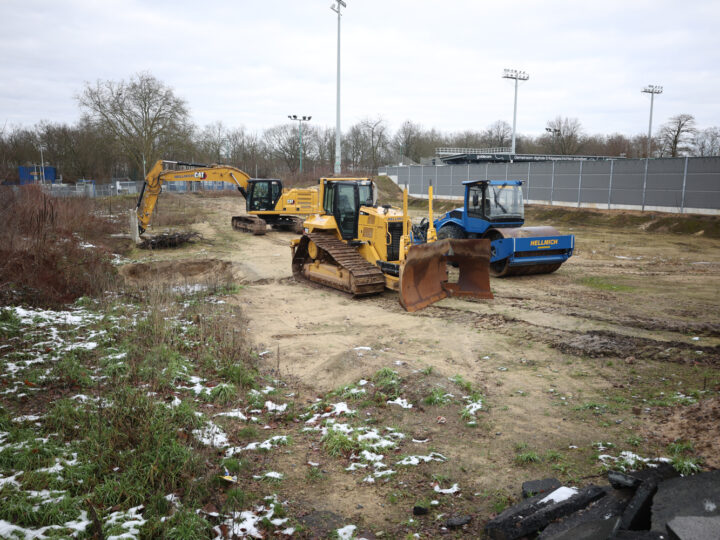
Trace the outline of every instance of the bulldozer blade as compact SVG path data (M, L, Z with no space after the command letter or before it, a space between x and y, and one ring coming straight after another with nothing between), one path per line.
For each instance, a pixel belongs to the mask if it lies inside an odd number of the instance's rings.
M469 297L490 299L494 297L490 291L489 278L490 240L445 239L440 241L411 247L409 251L402 269L400 279L400 303L408 312L414 312L451 295ZM460 273L457 283L448 283L447 263L457 263Z

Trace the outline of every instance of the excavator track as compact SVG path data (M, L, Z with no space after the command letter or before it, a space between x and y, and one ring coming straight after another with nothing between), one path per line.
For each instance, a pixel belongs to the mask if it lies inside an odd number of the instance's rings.
M256 216L248 215L244 215L242 216L233 216L231 222L233 229L245 232L249 232L255 235L264 235L266 232L266 222L262 219Z
M380 269L367 261L352 247L345 242L329 234L323 233L308 233L303 235L294 251L292 263L293 274L296 279L316 283L339 290L357 297L382 293L385 287L385 277ZM315 250L315 256L311 256L310 249Z

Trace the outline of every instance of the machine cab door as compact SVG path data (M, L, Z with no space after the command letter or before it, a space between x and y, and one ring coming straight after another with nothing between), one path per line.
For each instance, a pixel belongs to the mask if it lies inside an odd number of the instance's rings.
M249 212L266 211L273 211L282 193L282 184L280 180L252 180L249 186L246 201L246 209Z
M342 239L351 240L357 238L358 223L359 215L359 203L358 198L357 185L353 183L338 183L329 184L326 190L324 206L325 206L325 212L333 215L341 234Z

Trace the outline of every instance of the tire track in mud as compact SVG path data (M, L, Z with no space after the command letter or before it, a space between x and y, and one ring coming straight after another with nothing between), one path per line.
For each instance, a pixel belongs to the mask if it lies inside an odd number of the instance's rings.
M608 330L579 331L559 329L533 323L525 320L499 313L486 314L435 304L417 312L413 316L447 320L463 326L483 330L489 330L513 337L545 344L566 354L596 358L623 358L648 359L680 363L687 363L720 366L720 346L710 346L673 340L663 340L634 336ZM609 322L619 326L626 326L654 330L682 331L688 328L680 322L674 327L670 321L648 319L640 320L630 317L611 318L593 313L591 317L583 310L573 307L574 311L563 311L563 307L550 304L534 307L529 310L547 313L560 313L584 320ZM370 302L383 310L402 314L406 313L400 305L396 293L387 291L380 295L353 300L357 302ZM347 294L310 283L299 283L292 277L274 280L275 283L291 286L304 285L311 289L319 289L348 298ZM693 331L703 328L712 335L717 335L717 325L699 323ZM520 306L520 299L512 299L511 306L528 310L527 306Z
M448 320L463 326L470 326L479 330L490 330L506 335L546 344L567 354L597 358L624 358L649 359L682 363L693 363L720 366L720 346L706 346L676 341L664 341L626 335L622 333L602 330L584 331L563 330L534 324L527 321L501 314L482 314L451 307L434 305L414 314L418 316ZM402 308L387 298L381 298L384 308L401 312Z
M515 297L504 297L502 300L504 304L514 308L523 309L528 309L527 304L530 303L534 304L531 310L551 314L557 313L581 319L593 320L623 326L652 331L661 331L685 334L691 333L708 337L720 337L720 325L701 321L676 321L654 318L642 318L617 314L610 315L596 311L587 310L576 304L569 304L565 298L563 304L541 304L525 298Z

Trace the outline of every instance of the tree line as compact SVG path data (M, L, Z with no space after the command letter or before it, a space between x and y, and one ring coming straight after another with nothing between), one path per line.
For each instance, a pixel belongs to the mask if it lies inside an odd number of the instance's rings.
M335 160L335 129L307 123L303 125L302 150L297 122L273 126L259 133L217 122L201 127L193 125L186 101L150 73L141 72L127 80L87 82L76 97L82 114L75 124L40 122L33 127L5 126L0 133L0 181L13 182L18 178L18 165L40 165L40 146L45 164L56 167L66 183L87 178L100 182L112 179L143 179L143 172L158 159L232 164L257 177L298 178L301 151L304 175L309 178L331 174ZM545 133L539 136L516 134L516 152L526 154L592 155L634 158L651 157L720 156L720 129L716 127L699 130L692 114L678 114L662 124L649 142L646 133L629 137L622 134L587 134L578 119L559 116L547 122ZM394 133L382 117L368 117L350 126L342 135L342 170L354 174L373 174L380 165L427 162L438 147L489 148L510 146L512 131L508 122L497 120L484 129L447 133L407 120Z

